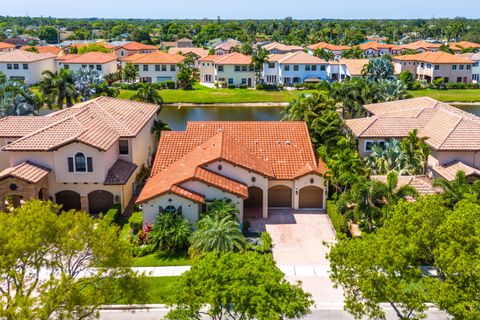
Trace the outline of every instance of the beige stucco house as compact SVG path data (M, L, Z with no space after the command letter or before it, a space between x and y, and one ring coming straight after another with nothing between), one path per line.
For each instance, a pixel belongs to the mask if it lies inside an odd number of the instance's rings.
M18 205L31 198L50 199L63 206L64 210L81 209L95 214L106 211L115 204L119 204L124 210L130 201L135 187L135 180L142 166L147 166L154 151L154 140L151 133L151 129L158 110L158 105L104 97L100 97L44 116L11 116L0 119L0 206L3 210L7 204Z
M359 155L364 158L369 155L373 143L380 143L392 138L401 140L410 132L417 128L419 137L423 139L430 149L427 172L430 177L442 177L452 181L457 171L462 169L471 179L480 178L480 117L471 114L446 104L427 97L374 104L364 106L370 117L347 120L346 125L353 135L357 138Z
M208 84L218 83L218 84L227 86L229 85L233 85L237 87L244 85L248 87L255 87L256 82L255 79L255 73L251 57L240 53L236 52L222 55L212 55L199 59L200 82Z
M42 78L42 72L47 71L56 72L55 60L56 56L50 53L34 53L22 50L14 50L1 54L0 55L0 72L6 75L7 78L11 80L19 80L29 85L38 83Z
M323 177L327 169L324 163L318 159L312 146L306 124L302 122L189 122L185 131L162 132L151 175L136 202L143 206L144 223L152 223L158 213L173 210L179 211L192 222L197 221L208 200L223 199L232 201L240 212L239 219L242 223L246 219L256 217L268 218L268 208L324 209L326 202L326 182Z
M118 70L117 65L117 56L113 53L92 52L88 52L83 54L69 54L61 56L56 59L58 71L63 68L68 69L72 71L78 71L82 69L90 69L94 70L103 75L108 75L114 73Z

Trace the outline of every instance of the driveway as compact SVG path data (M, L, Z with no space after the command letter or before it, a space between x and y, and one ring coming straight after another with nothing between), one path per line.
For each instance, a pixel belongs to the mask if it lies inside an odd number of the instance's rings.
M335 232L327 215L322 211L286 210L270 210L268 219L260 219L252 221L252 227L259 231L268 231L273 241L273 256L278 266L285 274L287 279L292 282L301 281L304 290L311 293L317 308L334 307L343 306L343 290L334 288L328 276L329 268L329 263L325 256L329 250L322 242L331 243L335 241Z

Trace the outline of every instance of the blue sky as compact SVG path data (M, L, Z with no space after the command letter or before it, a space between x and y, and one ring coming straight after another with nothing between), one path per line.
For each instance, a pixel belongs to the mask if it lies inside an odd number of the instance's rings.
M473 18L480 18L480 5L479 0L243 0L237 1L231 0L89 0L2 0L0 15L22 16L26 15L33 16L78 17L127 18L215 18L219 16L224 19L234 18L239 19L283 18L289 16L300 19L335 18L414 18L451 17L459 16Z

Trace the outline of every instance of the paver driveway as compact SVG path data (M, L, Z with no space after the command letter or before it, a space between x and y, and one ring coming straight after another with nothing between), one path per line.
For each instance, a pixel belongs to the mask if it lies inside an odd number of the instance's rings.
M343 306L343 294L341 289L334 289L328 275L329 263L325 256L328 251L327 247L323 245L324 241L328 243L335 241L335 232L328 217L323 211L283 210L270 210L268 219L260 219L252 221L252 225L256 230L269 232L273 241L273 256L277 264L284 272L289 281L295 281L300 280L304 289L312 294L317 307Z

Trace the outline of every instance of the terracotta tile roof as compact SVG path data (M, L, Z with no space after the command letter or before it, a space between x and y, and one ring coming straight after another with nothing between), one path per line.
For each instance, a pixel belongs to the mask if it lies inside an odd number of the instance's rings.
M38 51L38 53L50 53L56 55L58 55L62 50L62 49L56 46L50 45L46 46L23 46L19 49L24 50L25 50L29 49L33 47L37 49Z
M456 54L456 56L457 56L464 59L471 60L475 62L476 62L480 61L480 52L476 53L470 53Z
M127 183L129 179L138 166L133 163L119 159L118 159L109 170L106 178L104 184L107 185L123 185Z
M193 42L191 39L187 38L183 37L185 38L178 39L177 42Z
M225 51L229 51L233 48L241 45L241 43L239 41L231 39L226 42L219 45L214 48L214 50L220 50L220 49Z
M49 53L34 53L22 50L13 50L13 51L2 53L0 56L0 62L6 63L7 62L17 62L22 63L33 62L48 59L54 58L57 56L56 55Z
M460 161L456 161L449 163L442 166L437 166L431 169L443 178L449 181L454 181L457 171L463 171L467 177L470 176L480 176L480 170L472 167Z
M291 45L286 45L281 43L275 42L268 44L263 46L262 48L268 51L274 50L287 51L303 51L303 49L301 46Z
M392 58L395 61L406 61L425 62L437 64L469 64L474 63L470 60L461 58L455 55L445 52L438 51L440 52L425 52L416 54L396 56Z
M312 50L320 49L324 49L332 51L340 51L347 50L351 47L344 45L337 45L331 44L324 42L318 42L320 43L313 44L307 47Z
M380 113L395 112L410 109L432 108L438 105L440 102L429 97L420 97L416 98L401 100L380 103L370 104L364 105L364 108L369 112L375 115L382 114Z
M12 44L3 42L0 42L0 50L7 49L15 48L16 46Z
M201 61L208 62L214 62L218 60L218 59L222 57L221 55L208 55L198 60L201 62Z
M437 49L441 47L441 44L432 43L427 41L418 41L407 44L401 45L400 47L404 49L410 49L415 50L424 49L428 50L429 49Z
M480 44L475 43L466 41L459 41L461 42L451 43L450 42L449 47L454 50L459 50L471 48L479 48L480 50Z
M0 137L14 137L18 138L26 135L32 132L40 129L52 124L56 122L56 120L50 118L37 116L7 116L9 117L0 118Z
M39 126L21 138L2 148L7 151L49 151L75 141L87 144L104 151L111 147L120 137L134 137L155 115L158 110L158 105L104 97L100 97L60 111L39 118L47 118L39 121L45 121L46 126ZM8 120L8 124L15 128L14 121ZM9 117L16 120L21 117Z
M168 51L169 54L180 54L184 56L189 54L191 53L196 55L200 57L201 58L203 58L209 55L209 51L205 49L201 48L179 48L173 47L175 48L170 48Z
M272 62L277 62L281 64L326 64L328 63L324 60L309 54L302 51L297 51L299 52L294 52L282 54L275 54L269 56L268 60Z
M215 61L216 64L225 65L249 65L253 62L251 56L245 55L237 52L233 52L233 53L222 55L216 60Z
M316 159L305 122L188 122L186 131L180 132L163 132L161 136L151 175L140 196L138 202L144 202L170 191L173 186L181 186L185 181L198 180L244 198L248 197L248 191L245 185L221 175L208 170L208 165L216 161L223 161L258 173L271 178L280 179L293 179L311 173L322 175L327 171L325 164Z
M81 54L67 55L62 57L56 60L61 60L65 64L102 64L117 60L117 56L113 53L93 52L86 52L88 53Z
M358 46L360 49L365 51L370 49L374 50L389 49L395 47L395 45L391 44L387 44L381 43L374 41L370 41L372 42L366 42L359 45Z
M28 161L26 161L16 166L8 168L0 172L0 180L9 177L13 177L32 183L37 183L43 178L48 175L51 170L47 168L41 166Z
M145 54L135 54L122 60L132 63L139 64L176 64L182 62L185 58L184 56L177 54L171 54L159 51L154 52Z
M129 42L117 48L122 48L128 51L133 51L152 50L158 50L158 48L156 46L152 45L148 45L137 42Z
M173 185L169 191L169 192L173 192L172 193L182 197L193 201L199 203L205 203L205 197L196 193L193 192L185 189L175 185L174 186Z
M369 59L340 59L340 63L346 66L351 76L359 76L363 73L362 72L364 66L369 63Z
M398 180L397 189L404 186L410 186L415 188L420 195L428 195L440 193L441 189L433 187L432 180L427 176L420 175L416 176L398 176ZM371 176L370 179L384 183L388 182L387 181L387 176L383 175L379 176Z

